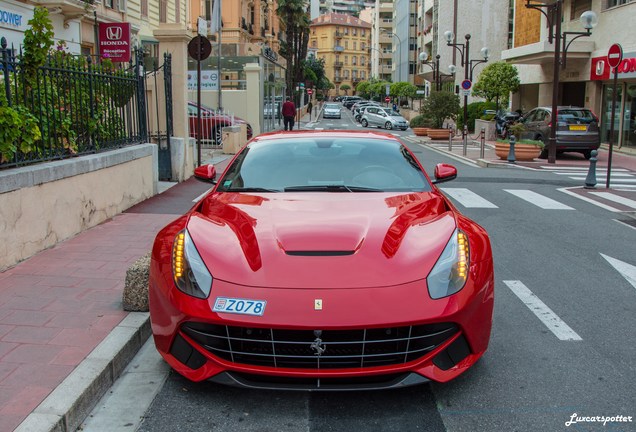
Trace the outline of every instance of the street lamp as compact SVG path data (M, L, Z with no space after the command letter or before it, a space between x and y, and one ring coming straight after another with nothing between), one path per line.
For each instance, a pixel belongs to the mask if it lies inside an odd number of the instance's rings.
M429 55L426 51L419 53L419 58L422 64L429 66L433 72L433 80L435 84L435 90L440 92L442 83L442 78L455 76L456 70L455 65L449 65L448 68L450 73L448 74L441 73L439 64L441 55L437 54L435 62L427 62Z
M400 81L401 77L401 73L402 55L402 44L401 39L398 35L391 31L386 30L385 28L380 29L386 33L390 33L398 39L398 44L399 49L398 51L399 55L398 59L399 59L397 70L398 80L396 81Z
M444 34L448 46L451 46L460 52L461 66L464 67L464 79L472 81L474 68L478 64L488 62L489 49L485 47L480 50L483 56L483 60L470 60L470 42L471 34L465 34L465 43L457 43L453 42L455 37L452 31L446 31ZM463 139L467 139L467 105L468 95L465 93L463 104L463 120L464 124L463 133Z
M565 68L567 51L571 43L578 38L591 35L591 29L595 27L598 22L597 14L588 10L581 15L580 20L585 32L561 32L561 25L563 10L563 0L526 0L526 8L538 10L546 17L548 24L548 39L549 43L554 43L553 89L550 135L548 143L548 163L552 164L556 162L556 132L558 117L557 115L558 105L560 69ZM574 34L574 37L567 44L567 37Z

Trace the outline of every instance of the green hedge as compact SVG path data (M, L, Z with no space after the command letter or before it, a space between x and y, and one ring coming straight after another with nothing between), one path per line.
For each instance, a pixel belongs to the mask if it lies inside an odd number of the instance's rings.
M474 102L467 105L468 123L468 129L474 132L475 126L475 120L483 117L486 110L496 110L496 102ZM457 123L459 128L463 128L464 121L463 116L463 107L458 117Z

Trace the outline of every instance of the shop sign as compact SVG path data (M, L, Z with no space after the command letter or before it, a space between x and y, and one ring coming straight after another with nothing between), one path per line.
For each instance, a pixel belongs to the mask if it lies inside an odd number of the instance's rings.
M207 71L203 70L201 73L201 77L200 86L201 90L218 90L218 71ZM189 70L188 73L187 80L188 90L197 90L197 78L198 74L196 70Z
M25 6L19 5L15 5L10 2L0 2L0 28L22 31L26 30L28 22L33 16L31 9Z
M607 56L593 58L591 64L591 75L590 73L591 80L609 80L612 73L611 66L609 65ZM636 52L624 53L623 58L618 67L618 79L636 78Z
M128 62L131 57L130 30L130 23L99 23L99 41L100 57L107 58L114 62Z

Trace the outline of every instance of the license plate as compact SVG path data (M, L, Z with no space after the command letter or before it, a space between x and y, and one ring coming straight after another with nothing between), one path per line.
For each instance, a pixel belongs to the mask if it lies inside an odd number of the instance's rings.
M266 301L234 298L217 297L213 309L214 312L219 312L239 314L259 316L263 315L266 305Z
M586 131L587 129L588 128L584 125L570 125L569 128L569 130L574 131Z

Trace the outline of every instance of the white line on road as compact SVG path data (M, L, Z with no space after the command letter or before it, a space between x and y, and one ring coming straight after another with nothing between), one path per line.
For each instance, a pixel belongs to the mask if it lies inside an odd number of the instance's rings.
M583 339L575 332L529 289L520 281L503 281L511 290L546 326L558 339L566 341L579 341Z
M621 196L606 192L590 192L590 194L600 197L604 199L618 203L634 209L636 209L636 200L632 200Z
M636 289L636 266L632 265L606 255L602 254L600 255L607 261Z
M583 166L575 167L577 166L565 167L555 167L541 166L540 168L547 170L554 171L576 170L581 170L586 171L590 168L588 167ZM625 172L630 170L626 169L614 168L613 167L612 172L621 171ZM606 169L606 167L597 167L597 169Z
M556 210L573 210L575 209L552 199L544 196L532 191L528 190L512 190L504 189L505 191L522 199L543 209Z
M452 197L462 205L467 208L497 208L499 207L485 199L473 192L468 189L464 188L443 188L442 191Z
M567 194L597 206L609 211L614 212L620 212L620 210L584 196L582 195L571 191L567 188L560 188L558 190ZM580 187L571 189L581 189Z

